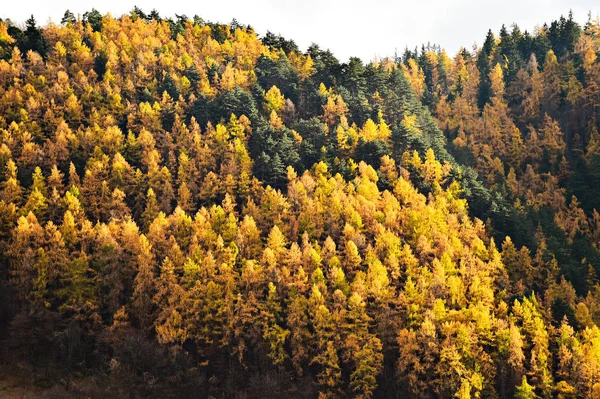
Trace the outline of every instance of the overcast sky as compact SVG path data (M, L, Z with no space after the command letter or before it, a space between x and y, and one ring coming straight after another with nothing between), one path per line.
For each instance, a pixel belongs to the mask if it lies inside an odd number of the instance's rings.
M478 0L414 0L410 1L374 0L262 0L258 1L228 0L219 1L151 0L106 0L102 1L60 0L33 1L4 0L0 10L0 18L9 18L18 23L22 23L33 13L39 24L45 25L50 19L58 24L67 8L77 15L96 7L103 14L109 12L115 17L128 12L137 4L147 13L156 8L162 16L186 15L190 17L196 14L208 21L228 23L235 17L240 23L252 25L258 34L264 34L268 30L294 40L303 51L313 42L330 49L340 60L345 61L350 56L357 56L368 62L376 57L393 56L396 49L401 54L405 47L413 48L427 42L439 44L452 55L462 46L469 48L475 43L481 44L488 29L498 32L502 24L510 25L516 23L524 30L533 31L534 27L558 18L572 9L576 20L584 23L590 10L594 18L600 14L600 2L596 0L508 0L500 1Z

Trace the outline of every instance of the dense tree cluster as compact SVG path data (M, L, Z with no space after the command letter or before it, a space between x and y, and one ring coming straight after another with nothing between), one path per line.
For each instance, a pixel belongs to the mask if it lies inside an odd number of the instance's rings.
M572 398L600 398L600 286L598 280L600 233L599 197L600 127L596 108L600 101L599 24L591 20L583 29L569 16L539 29L534 35L502 29L498 38L490 32L481 49L460 51L453 60L435 45L367 64L354 57L344 64L314 44L303 54L294 42L268 32L261 40L250 26L214 24L195 17L166 18L137 9L118 18L93 10L78 18L67 10L61 23L39 28L32 17L24 29L0 20L0 358L9 365L25 361L38 382L65 382L93 374L103 381L98 397L251 397Z
M410 53L405 65L411 76L411 83L431 109L447 138L450 152L462 163L473 166L484 180L486 185L510 201L521 218L520 224L530 237L537 231L534 242L515 235L519 242L533 248L546 241L548 250L557 257L562 272L575 286L578 293L583 294L594 288L595 281L586 278L590 267L595 270L600 262L597 233L599 220L596 209L600 208L596 159L599 121L597 109L600 77L596 54L600 29L597 21L590 20L582 29L570 16L538 29L534 35L523 33L514 25L511 32L503 26L498 37L490 31L481 49L472 54L463 50L452 60L444 53L423 48L421 55ZM492 216L492 223L501 228L501 218Z

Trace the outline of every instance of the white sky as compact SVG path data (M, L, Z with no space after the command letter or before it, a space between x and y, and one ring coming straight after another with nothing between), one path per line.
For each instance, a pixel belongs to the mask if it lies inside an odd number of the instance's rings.
M329 48L343 62L350 56L357 56L368 62L376 57L393 56L396 49L400 55L406 46L413 48L427 42L439 44L452 55L462 46L469 48L476 42L480 45L490 27L497 34L503 23L509 26L516 22L522 30L532 31L535 26L567 14L572 8L576 21L585 23L589 10L594 18L600 14L600 2L596 0L505 0L501 1L479 0L367 0L266 0L252 1L234 0L212 1L158 0L93 0L89 1L73 0L3 0L0 9L0 18L9 18L17 23L22 23L33 13L40 25L50 20L59 23L66 9L70 9L76 16L96 7L102 14L109 12L115 17L128 12L137 4L147 14L154 8L164 17L184 14L191 18L195 13L207 21L229 23L235 17L240 23L252 25L258 34L265 34L268 30L294 40L303 51L314 41L324 49Z

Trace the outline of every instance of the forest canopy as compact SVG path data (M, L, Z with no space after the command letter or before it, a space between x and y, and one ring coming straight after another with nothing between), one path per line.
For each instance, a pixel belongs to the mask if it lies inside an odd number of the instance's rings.
M430 45L366 64L357 57L343 63L314 43L304 52L291 40L238 23L221 24L183 15L169 18L137 8L118 18L93 9L79 17L67 10L60 23L40 27L32 16L23 27L0 21L0 366L26 368L35 386L60 386L65 397L302 397L461 398L600 398L600 133L600 21L590 19L581 27L570 14L528 33L515 26L488 33L480 49L462 49L452 57L439 47Z

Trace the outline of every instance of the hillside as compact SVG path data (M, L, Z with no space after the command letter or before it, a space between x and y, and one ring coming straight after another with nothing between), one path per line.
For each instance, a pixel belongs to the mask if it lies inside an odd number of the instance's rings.
M343 63L314 44L303 53L292 41L270 33L260 35L235 20L228 26L180 16L173 20L137 9L118 18L92 10L79 19L67 11L61 23L38 27L33 18L22 28L0 20L0 357L3 369L31 373L30 391L75 397L203 397L226 398L294 397L469 398L600 398L600 252L600 133L600 60L600 23L591 20L582 28L569 15L542 27L533 34L503 27L497 36L490 31L482 47L450 57L436 45L365 64L357 57Z

